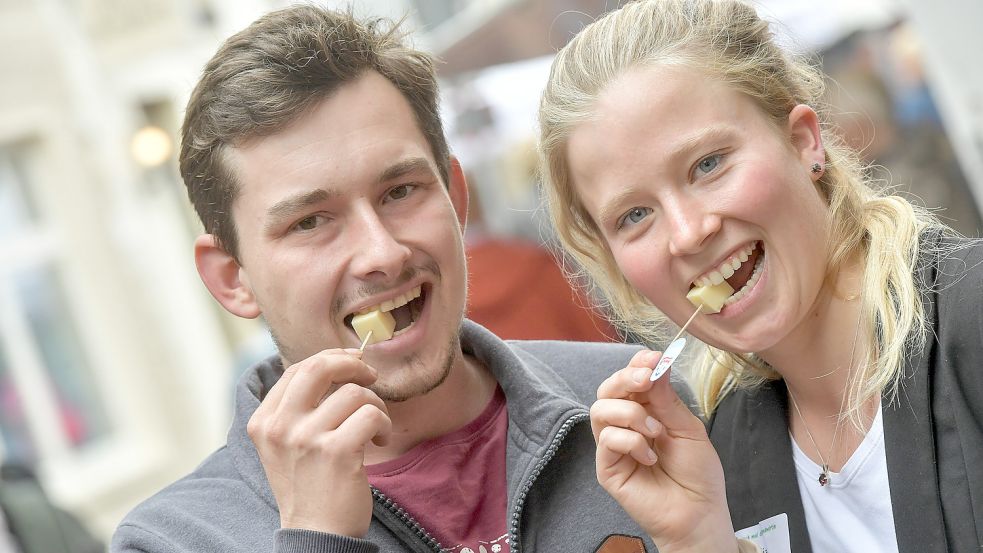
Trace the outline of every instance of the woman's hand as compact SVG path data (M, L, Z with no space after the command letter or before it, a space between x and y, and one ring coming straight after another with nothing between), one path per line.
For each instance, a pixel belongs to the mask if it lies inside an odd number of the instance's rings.
M592 432L597 443L596 468L598 481L653 538L661 552L682 551L738 551L727 505L723 469L702 423L679 398L671 386L668 374L653 382L648 379L661 354L644 350L634 356L628 366L606 379L598 389L598 400L591 408Z

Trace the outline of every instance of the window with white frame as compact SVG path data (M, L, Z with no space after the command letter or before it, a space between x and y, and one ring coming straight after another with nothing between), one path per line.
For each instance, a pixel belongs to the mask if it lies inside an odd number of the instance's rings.
M31 196L32 184L24 167L26 145L0 146L0 455L9 460L30 464L70 453L109 433L110 426L92 376L92 367L66 296L56 245Z

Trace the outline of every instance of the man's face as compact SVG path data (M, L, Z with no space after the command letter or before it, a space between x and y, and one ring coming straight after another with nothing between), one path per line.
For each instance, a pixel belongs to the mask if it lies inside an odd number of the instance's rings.
M240 181L240 193L232 210L240 242L240 279L269 325L287 366L327 348L357 348L360 342L350 324L352 314L379 306L391 311L398 323L394 338L367 346L363 358L380 372L373 389L384 399L397 400L425 393L440 383L454 362L461 357L458 335L465 305L466 275L461 229L467 201L466 186L457 169L448 189L441 180L429 145L419 128L409 104L391 83L376 72L369 72L327 97L311 111L278 133L249 141L231 151L230 159ZM392 309L409 297L416 297L402 308Z

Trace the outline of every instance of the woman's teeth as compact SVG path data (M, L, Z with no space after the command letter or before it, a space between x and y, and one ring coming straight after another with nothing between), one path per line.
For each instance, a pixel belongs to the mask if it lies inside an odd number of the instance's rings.
M695 286L703 286L716 285L731 277L742 264L748 260L755 247L758 242L753 242L726 260L714 270L702 276L694 282Z
M752 289L759 279L763 264L764 252L760 252L755 259L753 270L747 281L736 293L726 280L734 275L737 270L750 259L756 247L758 247L758 242L753 242L734 254L715 269L696 279L686 298L695 305L701 305L706 313L717 313L725 306L741 300Z
M757 258L755 263L753 272L745 285L739 290L728 298L724 303L725 306L736 302L740 300L752 289L759 279L763 265L764 253L762 252Z

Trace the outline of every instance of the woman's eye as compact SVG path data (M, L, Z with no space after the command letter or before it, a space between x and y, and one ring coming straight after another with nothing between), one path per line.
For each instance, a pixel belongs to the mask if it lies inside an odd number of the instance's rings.
M635 207L631 209L623 215L618 225L618 229L628 226L636 224L642 221L651 212L650 208Z
M709 173L716 169L721 160L722 156L721 154L713 154L715 155L708 156L702 159L697 163L696 172L704 175Z

